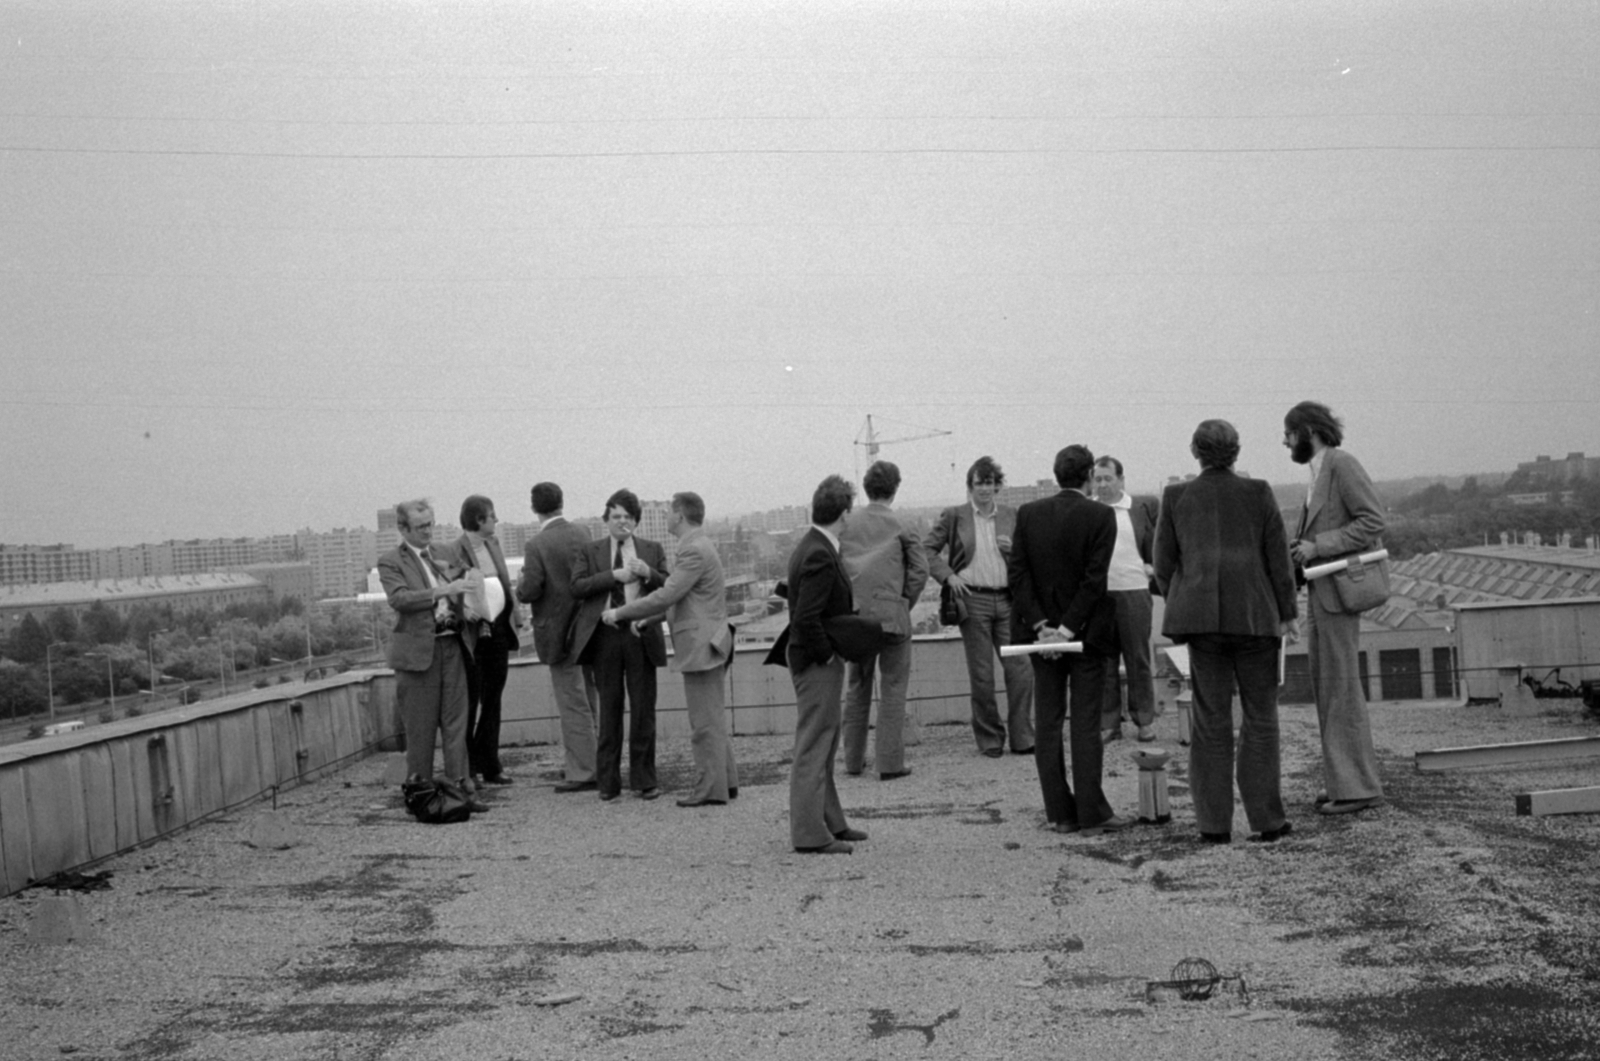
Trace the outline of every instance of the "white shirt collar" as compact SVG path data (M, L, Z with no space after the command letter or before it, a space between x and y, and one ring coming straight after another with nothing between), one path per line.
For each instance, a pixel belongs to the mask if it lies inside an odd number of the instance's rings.
M824 535L833 547L836 553L840 551L840 539L836 534L820 525L813 523L812 528Z

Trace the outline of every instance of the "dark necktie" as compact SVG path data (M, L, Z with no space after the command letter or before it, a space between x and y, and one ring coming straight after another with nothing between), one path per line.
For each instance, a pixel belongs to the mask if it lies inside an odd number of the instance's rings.
M611 607L616 608L622 607L625 603L625 593L623 583L615 582L611 590L609 601ZM620 542L613 542L614 554L613 571L620 571L624 566L622 547Z

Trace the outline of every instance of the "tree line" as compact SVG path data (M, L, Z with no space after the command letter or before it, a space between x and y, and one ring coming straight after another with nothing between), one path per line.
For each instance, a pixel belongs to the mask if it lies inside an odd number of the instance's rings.
M180 703L200 698L196 683L264 686L271 683L260 669L343 653L369 655L379 650L393 616L385 606L348 602L309 609L297 598L281 597L274 601L233 604L221 609L175 608L170 602L137 604L124 616L100 601L79 613L62 606L41 620L28 614L0 644L0 719L18 720L49 712L52 695L57 708L116 698L128 697L127 714L137 714L150 695L182 691Z
M1530 479L1525 471L1518 470L1497 489L1481 488L1476 478L1468 476L1456 490L1438 482L1393 503L1383 541L1393 556L1401 558L1468 546L1499 543L1501 532L1510 532L1517 541L1524 532L1537 532L1545 544L1551 544L1563 533L1570 533L1576 543L1582 544L1586 536L1600 532L1600 481L1580 479L1556 486ZM1507 495L1545 493L1548 498L1540 504L1512 505ZM1572 490L1571 503L1563 503L1561 494Z

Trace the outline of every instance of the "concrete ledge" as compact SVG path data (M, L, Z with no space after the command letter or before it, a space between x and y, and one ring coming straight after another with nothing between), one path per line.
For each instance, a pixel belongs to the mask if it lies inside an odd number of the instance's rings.
M281 685L0 748L0 895L16 892L30 883L160 839L215 814L317 776L378 750L394 750L399 734L391 670L354 671L316 682ZM763 665L769 646L752 644L737 651L727 674L730 731L741 735L791 733L795 725L794 691L786 668ZM959 637L916 638L909 694L911 715L922 724L969 722L970 710L964 651ZM546 668L533 659L513 660L504 697L503 743L559 743L561 735ZM667 739L688 739L690 732L681 679L663 670L658 685L658 734Z

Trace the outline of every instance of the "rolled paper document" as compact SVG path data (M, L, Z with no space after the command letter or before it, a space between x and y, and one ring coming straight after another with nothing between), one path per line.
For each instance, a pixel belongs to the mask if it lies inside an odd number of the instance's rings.
M1000 647L1000 654L1003 658L1048 652L1080 653L1084 651L1082 642L1073 641L1069 642L1057 641L1053 642L1041 642L1025 645L1009 645Z
M1303 573L1307 580L1319 578L1338 571L1344 570L1350 566L1350 559L1342 559L1305 568ZM1381 549L1369 553L1361 554L1356 558L1361 564L1370 564L1386 559L1389 555L1386 549Z

